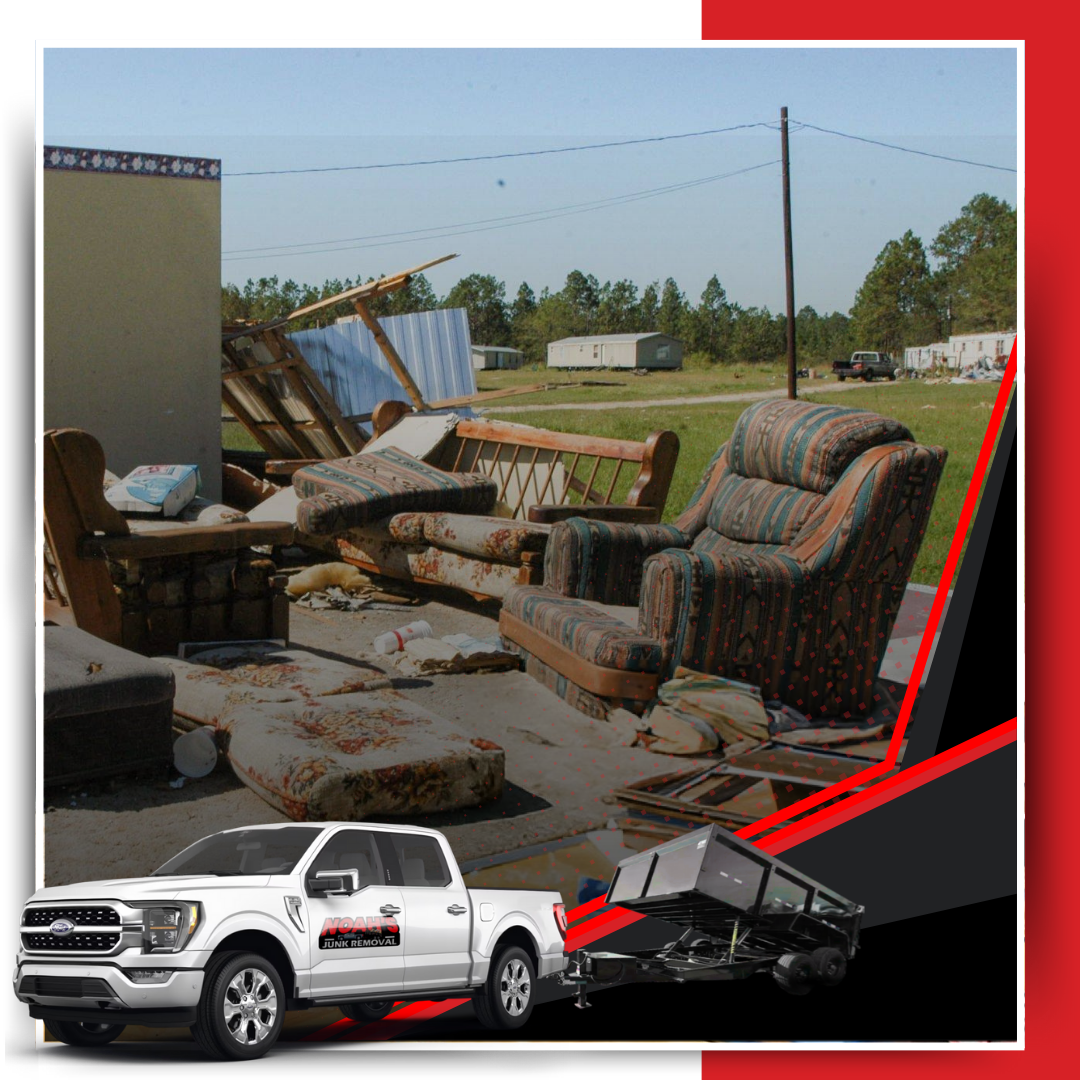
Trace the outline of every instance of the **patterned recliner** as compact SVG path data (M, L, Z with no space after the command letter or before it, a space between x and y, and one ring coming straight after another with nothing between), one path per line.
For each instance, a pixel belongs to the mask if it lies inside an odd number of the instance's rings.
M738 420L730 439L711 460L688 506L672 525L627 525L572 519L555 526L546 550L544 586L513 588L504 601L501 630L525 659L526 670L583 711L600 717L616 704L641 713L677 665L747 681L761 687L765 698L777 698L814 717L863 716L874 708L875 677L923 536L947 451L918 444L899 421L851 408L771 399L752 406ZM595 605L638 605L637 629Z

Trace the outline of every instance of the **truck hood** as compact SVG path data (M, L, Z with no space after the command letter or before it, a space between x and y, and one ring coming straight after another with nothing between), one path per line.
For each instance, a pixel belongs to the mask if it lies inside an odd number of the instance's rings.
M270 880L269 875L247 876L221 876L193 875L111 879L77 883L38 890L27 902L48 902L65 901L162 899L189 898L193 894L225 889L266 887Z

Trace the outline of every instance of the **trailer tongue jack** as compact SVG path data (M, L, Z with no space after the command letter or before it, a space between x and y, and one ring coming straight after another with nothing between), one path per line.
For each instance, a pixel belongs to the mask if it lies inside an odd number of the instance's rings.
M587 987L622 981L660 981L735 980L768 970L782 991L801 997L817 986L835 986L845 977L848 960L856 954L863 907L843 898L715 824L621 861L607 893L607 902L665 921L684 932L659 950L620 952L574 950L559 982L576 988L575 1007L587 1008ZM604 967L614 967L614 974L603 978Z

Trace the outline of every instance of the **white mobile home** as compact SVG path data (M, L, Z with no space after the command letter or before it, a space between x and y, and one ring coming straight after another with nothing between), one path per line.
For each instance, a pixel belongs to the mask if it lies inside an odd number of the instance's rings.
M974 364L981 358L986 357L992 362L999 359L1008 360L1016 335L1015 331L1000 331L951 336L947 342L940 342L925 346L906 348L904 354L904 367L911 369L926 369L942 365L950 369L961 370Z
M603 368L614 369L680 369L682 365L683 345L678 339L659 333L641 333L637 334L614 334L590 337L569 337L548 344L547 365L552 368L577 369Z
M516 370L523 365L525 359L523 351L508 347L494 346L471 345L473 370Z

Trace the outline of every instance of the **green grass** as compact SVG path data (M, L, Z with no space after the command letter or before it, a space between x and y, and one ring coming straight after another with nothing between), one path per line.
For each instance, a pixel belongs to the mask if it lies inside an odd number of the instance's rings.
M687 368L681 371L656 371L643 375L601 369L571 372L538 366L511 371L477 371L478 391L499 390L541 383L567 384L565 388L541 392L495 401L492 405L511 406L516 402L529 405L644 400L774 389L786 387L785 367L781 364L759 363ZM572 386L585 380L617 384L600 386Z
M950 455L937 494L931 521L912 575L913 582L937 585L998 389L997 384L927 386L919 382L904 382L886 387L873 384L841 394L818 394L812 400L872 410L898 419L908 426L919 442L945 446ZM728 437L747 402L696 405L689 401L676 407L660 407L500 414L498 418L559 431L640 440L656 429L670 428L680 437L681 450L663 520L672 521L686 504L712 454ZM223 423L223 447L230 449L259 449L256 443L238 423ZM645 378L626 377L647 387L658 386L660 381L698 373L666 373ZM614 487L614 498L624 497L631 481L630 470L623 469ZM612 474L606 463L597 474L594 486L606 492ZM519 377L527 373L518 371L486 374ZM591 388L606 394L610 388ZM533 404L534 395L521 400Z
M815 395L814 400L864 408L897 418L907 425L919 442L943 446L950 452L932 512L931 522L910 580L927 585L937 585L997 393L998 385L926 386L920 383L905 383L887 388L871 386L837 395ZM562 431L641 440L652 430L669 427L680 437L681 450L663 520L670 521L684 508L712 454L730 435L737 417L747 406L742 402L660 408L624 409L605 411L558 411L546 413L500 414L499 418ZM625 492L622 482L615 490Z

